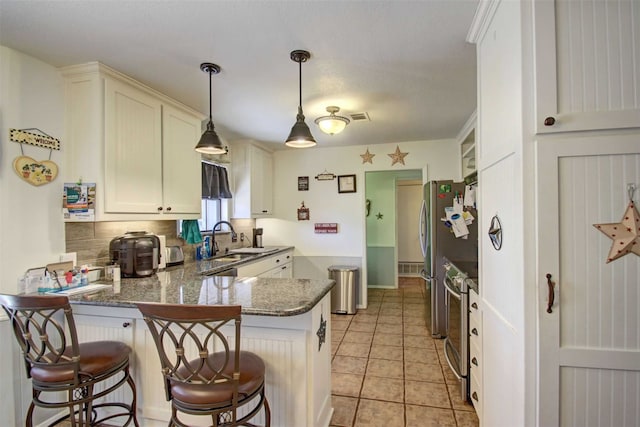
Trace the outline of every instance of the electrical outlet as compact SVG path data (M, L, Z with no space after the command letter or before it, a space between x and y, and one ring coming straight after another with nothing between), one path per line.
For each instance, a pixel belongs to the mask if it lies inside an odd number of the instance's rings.
M241 232L240 235L240 241L243 242L244 242L245 236L243 232Z

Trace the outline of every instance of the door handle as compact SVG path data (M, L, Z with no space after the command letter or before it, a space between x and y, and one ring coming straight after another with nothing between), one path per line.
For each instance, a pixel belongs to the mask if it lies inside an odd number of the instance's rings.
M552 307L554 303L555 295L554 290L555 284L556 283L551 280L552 276L549 272L546 274L548 289L548 298L547 313L552 313Z

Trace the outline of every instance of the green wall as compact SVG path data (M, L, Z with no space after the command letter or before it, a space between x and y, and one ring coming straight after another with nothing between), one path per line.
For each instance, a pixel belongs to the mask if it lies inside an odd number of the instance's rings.
M371 287L393 287L396 281L395 277L396 217L396 181L401 180L409 180L422 179L422 174L420 170L403 170L401 171L386 171L366 172L365 177L366 192L365 190L366 199L371 202L370 212L366 219L367 265L367 285ZM379 213L382 217L378 218Z

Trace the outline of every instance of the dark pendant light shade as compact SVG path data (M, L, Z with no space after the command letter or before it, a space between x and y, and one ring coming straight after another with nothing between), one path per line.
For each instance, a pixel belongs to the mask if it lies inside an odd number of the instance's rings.
M211 63L202 63L200 69L205 72L209 73L209 121L206 129L195 148L197 152L208 154L222 154L226 153L226 149L215 131L213 122L212 121L212 102L211 79L213 74L218 74L221 70L218 65Z
M295 50L291 52L290 57L293 61L299 63L299 101L298 112L296 117L296 121L292 128L288 138L286 139L285 144L290 147L299 148L308 148L316 145L316 142L311 133L309 128L305 122L305 117L303 113L302 106L302 62L306 62L310 58L310 54L308 51L300 50Z

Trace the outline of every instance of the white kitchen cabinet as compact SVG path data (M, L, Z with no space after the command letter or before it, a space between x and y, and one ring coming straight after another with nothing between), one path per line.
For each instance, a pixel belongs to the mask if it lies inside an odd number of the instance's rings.
M69 166L64 180L68 182L96 182L96 221L111 220L193 219L201 216L201 181L200 156L192 149L200 136L202 115L98 62L62 68L66 91L67 162Z
M234 209L233 216L237 218L248 218L264 216L273 214L273 160L272 153L251 142L239 141L233 144L231 151L234 187L233 202Z
M265 390L271 409L271 426L276 427L303 426L310 427L329 425L331 413L331 355L331 332L330 293L327 293L310 311L293 316L268 316L242 315L242 350L251 351L259 355L268 367ZM171 406L166 397L157 349L139 310L130 308L72 304L80 341L104 339L120 340L132 346L133 352L131 371L137 386L138 421L142 427L166 426L171 414ZM211 420L201 416L184 416L185 420L191 425L198 426L210 425ZM324 321L325 342L320 345L317 333ZM257 425L264 425L264 417L261 411L254 419ZM224 331L232 334L233 329L229 328ZM126 385L123 390L128 391Z
M125 343L134 351L134 337L136 325L136 319L128 316L124 317L98 316L92 315L79 314L74 312L74 322L76 326L77 334L79 342L107 341L117 341ZM131 401L131 393L129 387L125 384L112 393L98 400L98 402L107 402L111 403ZM130 357L130 373L135 382L136 380L136 369L137 363L134 352L132 357ZM120 380L121 376L119 375L97 386L100 391L106 386L111 386Z
M266 277L289 278L293 277L293 250L288 250L245 265L242 265L237 268L237 277Z
M482 321L481 302L479 297L475 290L469 289L469 353L470 379L470 394L472 403L478 415L478 419L482 419L482 401L483 397L482 386L482 340L483 336L482 329Z
M478 124L476 133L479 182L480 290L482 338L476 385L480 391L480 425L574 426L585 425L634 425L640 405L638 338L633 332L639 328L638 305L619 295L636 294L638 264L635 259L605 263L611 243L592 224L617 221L627 202L626 187L638 175L638 138L640 134L638 53L640 46L636 33L640 17L639 2L613 0L505 1L482 0L468 39L477 44L478 84ZM494 249L487 234L493 215L498 215L502 224L502 249ZM548 273L554 285L555 301L548 311Z
M637 29L640 24L640 8L637 2L625 0L590 1L560 0L532 2L534 17L536 95L535 126L538 133L627 128L637 128L640 124L640 76L637 61L639 51Z
M476 140L475 136L476 134L475 130L476 124L476 112L474 112L464 125L457 138L460 145L460 155L461 179L465 179L476 172Z

